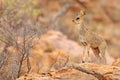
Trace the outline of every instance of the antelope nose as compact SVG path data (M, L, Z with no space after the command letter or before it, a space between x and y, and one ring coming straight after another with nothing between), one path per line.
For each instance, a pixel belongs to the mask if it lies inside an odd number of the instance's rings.
M71 21L74 22L74 19Z

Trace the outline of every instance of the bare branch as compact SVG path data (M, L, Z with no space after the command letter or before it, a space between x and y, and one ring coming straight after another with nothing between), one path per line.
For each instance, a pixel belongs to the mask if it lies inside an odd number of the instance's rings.
M58 18L64 15L65 15L66 12L71 8L71 4L67 4L61 8L51 20L50 23L50 29L52 27Z
M103 75L95 71L90 70L86 69L79 65L72 65L67 67L73 68L79 71L83 72L87 74L89 74L95 77L99 80L107 80Z
M27 55L27 66L28 70L27 73L29 73L31 69L31 66L29 56L29 52Z
M88 8L79 0L76 0L76 2L78 2L84 9Z
M22 54L19 67L18 76L19 78L20 74L22 65L26 52L26 25L24 28L23 41L23 45Z

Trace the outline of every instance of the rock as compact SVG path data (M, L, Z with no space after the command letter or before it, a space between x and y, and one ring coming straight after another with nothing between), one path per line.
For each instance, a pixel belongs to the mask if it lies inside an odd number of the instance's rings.
M25 58L22 63L21 70L19 74L19 75L23 75L28 72L33 73L48 73L50 71L58 70L64 67L67 67L65 66L72 63L76 63L80 64L82 60L82 54L83 50L81 46L79 46L79 44L74 41L70 40L64 35L60 32L56 31L50 31L40 37L40 39L35 38L30 44L34 44L33 45L32 49L30 49L29 58ZM7 48L8 54L6 54L6 58L3 60L5 60L3 66L2 65L0 72L2 78L3 76L3 79L8 80L13 78L16 79L18 75L19 66L20 60L21 56L20 58L21 53L13 46L10 46ZM97 62L97 58L93 55L92 51L90 51L91 53L91 59L93 63L95 63ZM20 37L19 40L18 41L20 45L22 39ZM4 76L9 75L6 77ZM110 60L111 59L107 60L110 61ZM5 55L4 52L3 54ZM0 59L2 59L1 57ZM4 71L4 75L3 73ZM108 55L107 56L108 58Z
M112 64L112 66L116 66L120 67L120 58L116 59Z
M60 32L58 31L48 31L48 32L40 37L40 39L41 43L45 43L53 46L56 48L64 51L75 58L78 58L76 59L78 63L79 61L80 63L80 61L82 57L80 57L83 51L83 50L81 46L79 46L79 44L71 40L70 40L64 35Z
M26 75L19 77L21 78L15 79L18 80L54 80L52 78L48 76L44 76L44 77L41 75L34 73L30 73L32 74L24 74Z
M77 65L79 64L75 65L80 68L80 67L83 69L79 69L79 70L74 67L72 68L61 69L56 71L52 71L48 73L38 74L28 74L21 77L16 80L31 80L29 79L34 80L42 80L40 79L45 80L95 80L99 78L96 76L101 76L104 78L98 80L119 80L120 78L119 79L120 73L119 75L120 71L119 73L120 68L118 67L112 66L108 66L96 64L90 63L86 63L85 64L81 64ZM94 73L96 74L89 74L89 72ZM81 70L84 69L83 71Z
M74 62L81 63L82 62L83 48L82 46L81 46L77 43L73 41L68 39L67 37L60 32L56 31L48 31L48 32L40 37L41 44L42 43L46 43L53 46L58 49L65 51L70 57ZM105 55L107 60L107 64L111 64L114 60L109 54L106 50L106 54ZM98 62L97 59L93 53L91 49L90 52L91 62L96 63ZM86 56L87 58L87 55Z

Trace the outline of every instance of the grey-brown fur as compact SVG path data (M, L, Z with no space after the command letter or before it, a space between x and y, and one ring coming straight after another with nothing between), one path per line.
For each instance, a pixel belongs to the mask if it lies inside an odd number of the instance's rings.
M81 12L77 13L77 16L76 14L72 21L74 22L79 32L79 35L80 41L85 48L86 51L85 51L83 55L86 53L88 53L88 57L89 59L88 60L90 61L89 52L90 47L93 51L94 53L94 55L99 59L97 60L101 63L106 63L105 55L106 47L107 46L105 40L101 37L95 33L90 29L86 26L85 27L84 20L85 11L79 11ZM81 62L85 62L85 56L83 56L83 61Z

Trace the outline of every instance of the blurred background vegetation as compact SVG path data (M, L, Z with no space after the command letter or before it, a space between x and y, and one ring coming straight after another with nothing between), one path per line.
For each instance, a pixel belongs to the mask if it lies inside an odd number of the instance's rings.
M68 37L68 39L78 42L78 34L74 25L72 22L72 19L74 15L74 12L79 11L85 9L87 12L85 19L87 25L94 31L100 34L106 41L108 45L108 51L111 56L115 58L119 58L120 56L120 7L120 0L0 0L0 41L1 45L0 46L1 52L0 66L1 70L4 63L3 59L7 59L5 55L9 55L7 54L3 54L1 53L6 53L6 49L10 46L12 46L17 47L18 51L17 53L21 57L16 59L17 60L19 65L18 74L14 73L14 71L10 72L11 73L16 76L12 77L11 80L13 79L13 80L17 77L19 77L21 72L20 66L22 63L18 62L24 60L24 56L30 55L28 54L24 54L26 53L30 50L31 46L33 46L34 45L30 44L34 38L40 38L40 36L51 30L59 31L61 32ZM18 39L22 37L23 38L22 43L23 41L23 44L19 43ZM52 50L55 50L50 46L48 46L48 52ZM0 75L6 75L1 72ZM7 62L5 65L8 64Z

